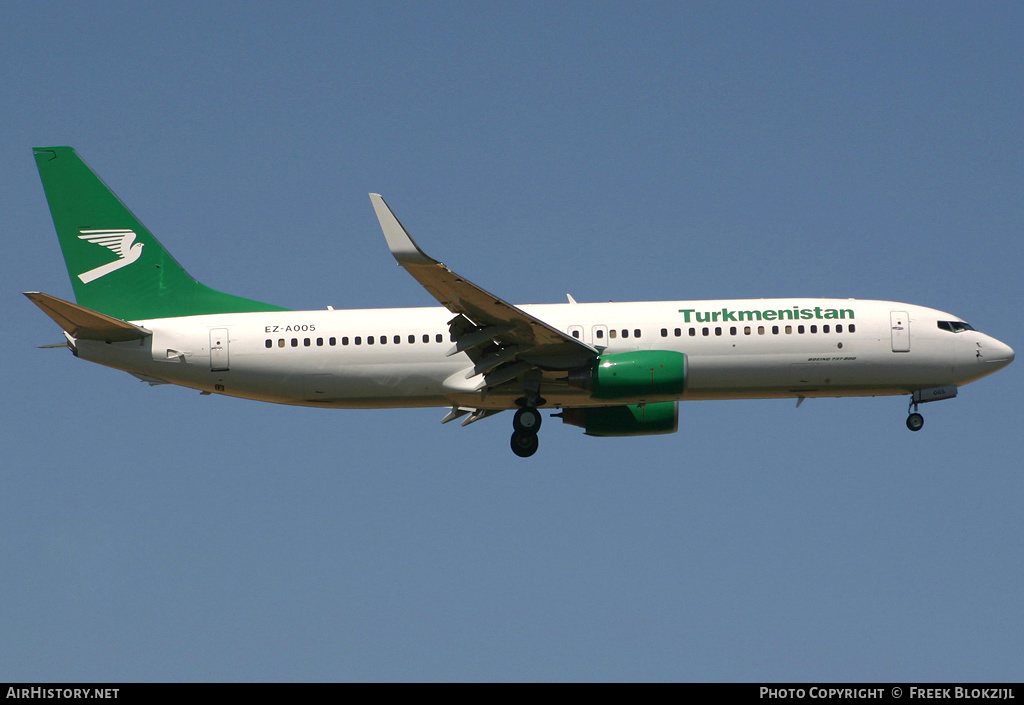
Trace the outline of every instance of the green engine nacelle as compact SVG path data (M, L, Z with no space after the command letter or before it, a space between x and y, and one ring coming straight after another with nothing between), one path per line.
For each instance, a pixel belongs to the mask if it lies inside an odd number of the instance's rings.
M678 402L660 402L656 403L609 407L565 409L561 414L562 422L584 428L586 435L595 436L636 436L675 433L678 428Z
M643 400L682 396L686 382L687 362L685 354L673 351L653 350L640 350L603 355L596 359L590 374L589 386L593 399L624 399Z

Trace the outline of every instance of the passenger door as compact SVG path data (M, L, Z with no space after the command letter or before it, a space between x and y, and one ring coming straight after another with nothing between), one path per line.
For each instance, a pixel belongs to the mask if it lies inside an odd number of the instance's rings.
M909 316L907 312L898 311L891 311L891 343L893 352L910 352Z

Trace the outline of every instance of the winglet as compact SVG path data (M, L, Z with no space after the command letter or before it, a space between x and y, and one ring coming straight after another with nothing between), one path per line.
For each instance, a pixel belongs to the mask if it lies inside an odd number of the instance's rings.
M370 193L369 195L376 214L390 250L395 258L401 265L436 264L435 260L426 255L417 245L388 206L380 194Z

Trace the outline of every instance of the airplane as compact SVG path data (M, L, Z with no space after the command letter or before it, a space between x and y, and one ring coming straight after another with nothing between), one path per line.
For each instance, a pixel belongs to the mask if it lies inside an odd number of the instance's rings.
M34 155L73 288L75 303L36 291L24 294L63 329L68 349L79 358L124 371L152 385L173 384L213 394L292 405L332 408L447 407L442 424L462 418L462 426L513 409L511 447L518 457L536 453L543 409L592 436L634 436L673 433L678 429L678 401L787 398L802 403L806 398L909 395L907 428L918 432L924 424L917 405L955 397L960 387L995 372L1014 361L1014 349L951 314L921 306L889 301L807 298L586 303L513 305L472 283L420 249L379 194L369 195L391 254L442 306L425 308L296 311L217 291L193 279L70 146L34 148Z

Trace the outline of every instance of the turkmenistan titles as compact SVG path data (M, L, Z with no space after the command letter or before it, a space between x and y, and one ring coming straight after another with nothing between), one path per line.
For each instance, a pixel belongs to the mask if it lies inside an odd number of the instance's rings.
M700 311L693 309L680 309L686 323L695 322L702 323L723 322L793 320L851 320L855 319L854 309L844 309L824 308L817 306L810 308L802 308L794 306L790 309L732 310L727 308L711 311Z

